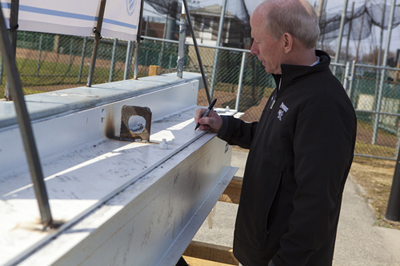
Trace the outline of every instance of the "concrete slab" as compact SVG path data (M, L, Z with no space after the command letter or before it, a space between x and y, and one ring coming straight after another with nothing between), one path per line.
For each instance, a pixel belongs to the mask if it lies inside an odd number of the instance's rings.
M390 229L391 228L376 227L376 228L378 232L383 238L383 240L385 244L386 249L393 255L394 264L392 265L400 265L400 230Z
M231 161L231 165L235 167L239 167L239 169L235 175L237 177L242 177L243 179L244 171L248 155L248 150L240 149L234 147Z
M218 202L214 208L215 213L213 216L212 211L204 222L196 234L193 240L210 244L218 245L233 248L233 238L234 228L236 216L238 205L236 204L222 202Z
M333 266L359 266L400 265L396 262L395 255L387 247L386 239L380 233L380 228L374 225L376 221L368 204L366 199L362 196L363 190L354 182L350 176L347 181L344 192L342 208L339 223ZM397 241L399 243L400 237Z

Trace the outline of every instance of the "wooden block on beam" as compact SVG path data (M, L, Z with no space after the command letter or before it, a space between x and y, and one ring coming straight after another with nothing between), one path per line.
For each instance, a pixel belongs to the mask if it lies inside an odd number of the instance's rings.
M219 200L220 201L229 203L233 203L238 204L240 199L241 190L242 184L242 178L234 177L221 196Z
M239 263L234 256L232 248L228 247L210 244L196 241L192 241L186 250L183 255L185 256L197 258L199 259L222 263L230 265L239 265Z
M156 65L150 65L149 70L149 76L151 76L160 75L161 71L161 67Z
M224 263L216 262L208 260L201 259L187 256L183 256L183 257L188 265L191 266L232 266L232 264L228 264Z

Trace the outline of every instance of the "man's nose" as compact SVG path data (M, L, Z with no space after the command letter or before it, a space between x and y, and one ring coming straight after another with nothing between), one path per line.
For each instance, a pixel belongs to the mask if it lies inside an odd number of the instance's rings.
M255 41L253 41L253 43L251 47L251 50L250 50L252 54L254 54L258 55L258 49L257 45Z

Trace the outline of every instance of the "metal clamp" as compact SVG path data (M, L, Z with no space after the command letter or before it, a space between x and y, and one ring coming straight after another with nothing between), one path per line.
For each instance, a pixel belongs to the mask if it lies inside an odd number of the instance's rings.
M94 27L92 31L94 33L98 35L100 40L101 38L102 40L102 37L100 31L96 28L98 27Z

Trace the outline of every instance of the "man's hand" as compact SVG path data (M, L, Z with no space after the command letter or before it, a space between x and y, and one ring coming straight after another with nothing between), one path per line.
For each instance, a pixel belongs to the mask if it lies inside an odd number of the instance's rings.
M195 121L196 124L199 123L201 124L199 128L199 129L204 131L209 130L214 133L218 133L222 125L222 119L217 113L212 110L209 113L207 117L201 118L206 111L208 109L198 109L196 110Z

